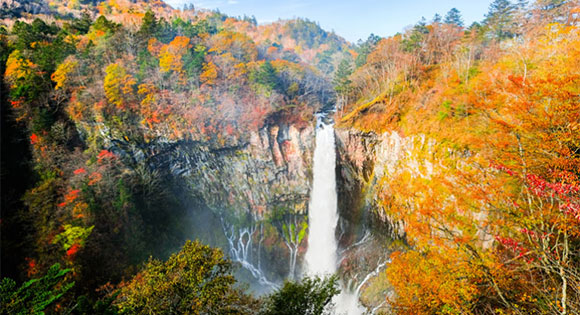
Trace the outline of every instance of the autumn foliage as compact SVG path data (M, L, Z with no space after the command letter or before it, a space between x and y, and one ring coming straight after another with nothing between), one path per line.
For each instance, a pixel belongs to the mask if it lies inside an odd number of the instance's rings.
M381 184L380 207L393 221L402 223L409 247L393 254L386 274L395 295L387 299L393 310L401 314L572 314L580 311L580 279L578 272L580 185L579 127L580 103L578 96L580 81L580 28L574 24L533 21L514 39L491 40L485 37L486 29L471 28L467 30L437 23L416 27L412 32L424 29L420 37L412 37L413 33L381 40L360 67L349 77L353 82L347 99L351 100L339 114L342 125L378 133L395 132L406 137L407 149L397 162L396 170L385 175ZM416 49L408 46L413 38L422 38ZM532 16L540 11L529 11Z

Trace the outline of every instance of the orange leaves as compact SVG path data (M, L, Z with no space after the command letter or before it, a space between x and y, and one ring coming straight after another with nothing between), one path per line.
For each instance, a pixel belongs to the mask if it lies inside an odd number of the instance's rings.
M70 203L77 199L80 192L80 190L76 189L77 190L72 190L66 195L65 196L65 202Z
M148 51L154 56L159 56L161 51L161 49L163 46L163 44L159 42L156 38L150 38L148 42Z
M178 75L181 83L185 83L185 73L183 69L183 63L182 58L192 47L189 37L177 36L168 44L163 44L159 42L154 38L150 39L148 43L148 51L153 55L159 57L160 72L165 73L173 72Z
M272 55L278 52L278 47L274 46L270 46L269 48L268 46L267 53L268 55Z
M230 31L223 31L212 37L212 47L209 51L219 54L223 54L227 53L232 55L236 59L245 62L255 61L257 57L257 48L251 39L246 35L241 33Z
M203 65L203 71L200 76L200 81L209 86L214 85L218 76L218 71L217 66L212 62L210 62Z
M474 299L478 293L478 287L471 281L480 275L470 264L465 261L462 252L450 249L441 250L435 249L422 253L411 251L404 253L397 252L391 255L392 262L386 270L387 278L397 292L397 300L390 301L393 307L401 314L432 314L436 313L463 314L469 313Z
M25 58L19 50L14 50L8 57L6 64L5 76L8 81L14 84L14 82L27 76L34 70L35 66L31 61Z
M155 86L151 84L141 84L138 89L138 93L143 97L140 110L145 122L147 123L149 128L153 129L154 125L161 122L160 118L160 114L156 108L160 105L157 101L156 93L158 92Z
M95 185L101 181L102 179L102 174L97 172L93 172L89 177L89 180L88 185L91 186Z
M539 270L555 270L578 267L568 255L580 235L580 186L578 149L580 140L577 123L580 119L580 33L576 27L553 26L544 37L514 44L496 59L483 60L466 80L459 71L433 71L415 99L411 98L405 105L402 129L413 136L406 145L407 155L397 159L398 167L384 179L383 205L391 219L404 222L407 239L413 247L412 252L396 255L387 273L397 292L393 305L403 313L470 312L464 309L475 294L498 297L498 290L485 291L495 285L515 296L522 292L546 293L536 290L554 281L559 283L561 275L554 272L546 278ZM376 120L376 109L359 115L359 119ZM425 135L433 141L429 147L417 142ZM389 65L372 54L368 62ZM561 293L551 293L546 299L561 299ZM517 305L515 301L504 302L509 308ZM444 285L448 282L454 284L451 290ZM456 281L463 276L466 281Z

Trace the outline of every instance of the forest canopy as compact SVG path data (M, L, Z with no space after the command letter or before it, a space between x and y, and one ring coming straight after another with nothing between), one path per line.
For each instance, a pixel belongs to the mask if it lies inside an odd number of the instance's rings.
M240 314L323 314L340 291L338 277L285 282L269 295L253 296L234 277L238 264L220 250L190 239L192 208L201 209L193 214L225 230L223 218L202 213L207 207L192 186L184 185L185 168L168 157L199 165L209 181L219 172L205 172L209 155L228 152L239 166L249 157L239 152L250 143L258 143L278 159L279 172L268 173L264 186L294 170L286 157L306 155L286 148L291 132L306 147L298 133L315 127L316 113L334 114L335 128L366 139L395 138L403 149L392 166L364 177L380 175L371 188L359 192L375 202L370 212L401 228L386 267L371 284L356 289L378 293L387 310L399 314L580 314L580 5L575 0L492 1L484 20L467 25L458 9L420 21L400 33L385 38L375 34L352 44L312 20L298 18L259 25L254 17L234 18L216 11L173 8L159 0L17 0L0 6L0 46L2 154L2 272L0 313L142 314L147 313ZM295 263L307 231L304 212L283 207L294 200L281 192L280 204L258 209L268 231L280 234L280 239L259 239L259 246L288 246ZM182 147L197 151L195 158L180 156ZM260 155L251 165L268 172ZM278 143L282 154L265 145L266 141ZM235 223L251 220L246 212Z

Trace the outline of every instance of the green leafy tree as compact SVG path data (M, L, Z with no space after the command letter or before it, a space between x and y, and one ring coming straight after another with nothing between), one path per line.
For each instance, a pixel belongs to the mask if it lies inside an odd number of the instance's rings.
M318 277L310 278L305 278L300 282L285 282L283 287L268 297L266 304L266 308L263 315L293 315L297 314L306 315L318 315L328 313L332 298L340 292L337 275L330 278L322 279Z
M408 52L412 52L423 47L425 39L425 35L429 34L429 30L426 25L426 21L424 17L413 27L409 36L403 40L402 44L403 46L403 50Z
M442 16L440 14L436 13L433 18L432 22L435 23L441 23L442 21Z
M350 80L350 76L353 72L351 65L348 59L343 59L339 64L333 80L333 83L335 87L335 91L341 95L347 95L351 91L351 87L352 81Z
M273 66L270 61L265 61L256 72L254 76L254 81L271 89L272 90L276 90L280 89L280 81L277 74L276 70Z
M455 8L452 8L446 15L444 19L444 23L446 24L455 25L461 27L465 26L464 25L464 24L461 14L459 10Z
M74 282L67 282L65 279L66 274L70 272L70 269L61 269L58 263L48 269L47 273L43 277L30 280L18 287L15 281L4 277L0 283L0 314L44 314L44 311L60 299L74 286Z
M371 33L366 41L359 40L358 45L357 51L358 55L355 60L355 66L358 68L362 66L366 63L367 57L374 49L378 43L381 39L381 37Z
M80 18L76 18L70 23L65 23L63 28L67 31L74 34L84 34L88 33L92 24L92 19L91 17L87 12L83 12Z
M142 271L133 278L126 286L122 287L115 303L119 308L121 313L129 314L245 314L250 312L256 302L233 287L235 279L231 273L233 264L224 258L222 251L202 244L198 241L188 241L180 252L173 254L165 263L151 258Z
M148 10L143 17L141 26L138 32L138 34L144 38L148 38L154 36L157 32L159 25L154 13L150 10Z
M110 21L105 17L101 15L96 20L92 27L96 30L107 32L111 34L113 33L121 27L122 26L111 21Z

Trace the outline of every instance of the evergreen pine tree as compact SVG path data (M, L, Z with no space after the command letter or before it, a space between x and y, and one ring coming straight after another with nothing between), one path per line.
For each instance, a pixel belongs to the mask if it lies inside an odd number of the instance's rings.
M437 14L434 15L433 19L433 23L441 23L442 19L441 15L437 13Z
M491 34L494 38L499 39L509 38L514 36L514 14L516 7L508 0L496 0L489 6L489 11L486 16L484 23L490 30Z
M455 25L461 27L465 26L459 10L455 8L452 8L446 15L444 21L445 24Z
M353 82L349 78L353 71L350 63L347 59L343 59L339 64L333 80L333 83L335 87L336 92L340 94L348 94L351 88L351 83Z

